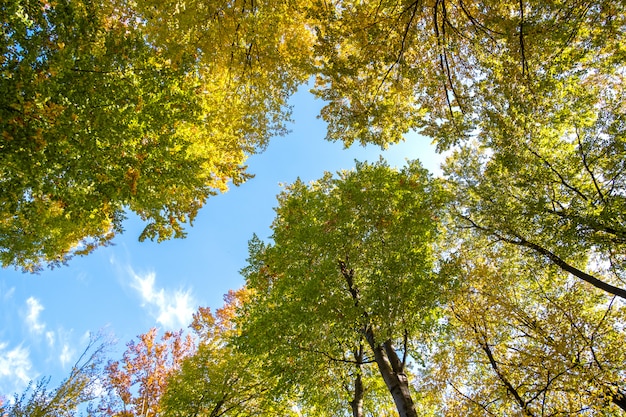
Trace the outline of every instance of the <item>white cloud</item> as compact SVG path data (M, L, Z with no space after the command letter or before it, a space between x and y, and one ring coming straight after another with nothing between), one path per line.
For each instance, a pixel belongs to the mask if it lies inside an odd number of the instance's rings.
M75 352L69 345L69 344L65 343L63 346L61 353L59 356L59 360L60 360L62 366L64 367L71 362Z
M41 312L45 309L37 299L33 297L29 297L26 301L27 306L28 310L26 317L26 323L32 333L40 334L45 330L45 325L39 321L39 316Z
M0 391L6 394L19 392L23 390L32 379L36 378L31 373L32 365L29 350L20 345L8 351L6 343L0 343Z
M155 316L157 322L167 328L172 329L187 326L190 322L195 309L195 302L190 292L186 290L167 290L163 288L155 288L156 275L153 271L142 276L129 269L132 278L131 287L138 291L142 301L142 305L148 308L151 313Z
M55 343L55 333L52 331L47 331L45 335L46 335L46 337L49 347L53 347Z

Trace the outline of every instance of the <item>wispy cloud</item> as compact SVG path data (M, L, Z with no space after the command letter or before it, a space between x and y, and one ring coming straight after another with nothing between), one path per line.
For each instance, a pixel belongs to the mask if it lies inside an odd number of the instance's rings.
M190 322L196 307L192 294L189 290L169 290L156 287L156 275L153 271L143 275L138 274L129 267L129 271L132 278L131 287L137 291L142 301L142 306L146 307L151 314L157 319L155 320L166 328L173 329L187 326Z
M35 342L38 345L42 340L46 341L48 349L49 359L54 360L58 360L63 368L70 364L76 352L72 347L72 343L71 338L72 330L67 330L62 327L56 329L49 329L46 323L42 321L40 317L41 313L45 309L41 303L37 298L31 296L26 301L26 312L24 318L25 323L29 331L32 335L36 335Z
M46 339L48 343L49 347L51 347L52 348L55 344L55 333L52 331L47 331L46 334Z
M65 368L66 365L70 364L73 359L75 353L74 349L72 349L68 343L64 343L63 346L62 350L59 356L59 360L60 360L62 366Z
M37 299L33 297L29 297L26 301L27 307L27 312L25 320L28 327L31 332L37 334L41 334L45 328L45 324L39 321L39 316L41 312L44 308L41 303Z
M32 364L30 358L30 354L28 349L22 346L18 346L9 350L7 343L0 343L0 391L6 394L18 392L22 391L35 376L31 374Z
M11 298L12 298L15 292L15 287L11 287L10 289L6 290L5 291L3 287L0 287L0 293L5 301L10 299Z

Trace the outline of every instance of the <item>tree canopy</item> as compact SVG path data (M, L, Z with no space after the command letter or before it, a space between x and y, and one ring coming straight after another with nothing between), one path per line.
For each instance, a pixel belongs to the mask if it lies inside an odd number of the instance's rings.
M336 178L330 174L308 185L298 181L286 188L280 196L270 244L252 239L250 249L250 264L243 273L253 298L243 306L240 345L251 352L268 356L267 363L288 384L304 384L303 390L318 396L325 372L335 377L328 389L339 391L342 385L351 386L349 400L363 403L363 381L372 378L372 372L365 369L374 362L401 416L414 416L416 412L410 392L407 358L414 342L435 323L437 306L447 284L443 276L434 274L432 244L437 236L437 214L444 200L441 188L416 161L401 170L394 170L381 161L375 164L357 163L356 170L343 172Z
M511 147L501 143L488 147L463 146L448 162L447 169L448 177L457 197L454 207L460 223L473 228L476 234L489 236L494 241L501 241L522 247L536 258L557 265L563 270L605 292L626 299L626 278L624 274L624 214L626 184L624 173L625 150L623 140L604 126L600 119L586 131L571 125L570 136L566 138L555 137L551 131L526 138L518 138Z
M121 360L110 360L104 370L102 379L103 393L99 396L100 402L96 409L91 410L93 415L123 417L155 417L162 414L161 399L168 385L170 378L180 367L183 360L195 351L193 341L189 335L185 336L181 332L164 332L159 341L157 337L158 333L157 328L152 328L147 332L138 336L138 341L131 341L127 343L127 348Z
M624 2L607 1L584 2L570 1L492 1L470 2L462 0L401 1L391 0L377 2L343 1L316 3L319 20L314 23L317 35L316 50L321 57L318 68L317 93L330 102L321 113L329 123L329 139L354 142L386 144L399 141L408 130L417 129L437 140L439 146L443 149L481 133L488 135L494 130L502 132L504 126L518 126L519 131L557 121L565 115L586 120L588 112L604 101L611 88L622 89ZM615 113L615 106L601 106L600 110ZM621 101L619 92L614 97Z
M617 298L609 299L602 292L590 290L585 282L570 279L567 273L555 265L545 264L528 256L520 246L491 243L485 238L465 242L442 270L447 275L456 276L459 286L446 306L447 331L443 333L429 366L427 390L436 395L436 401L448 415L519 415L532 416L555 415L622 415L626 407L626 382L623 377L625 334L621 328L624 322L624 305Z
M624 99L626 13L624 0L420 0L247 1L7 0L0 7L0 262L30 271L88 253L123 231L124 212L136 212L147 224L139 239L181 237L209 196L247 180L246 156L264 149L272 135L283 133L290 113L288 98L307 82L325 103L320 115L328 124L327 140L384 146L401 141L407 132L415 129L449 154L442 178L433 179L415 160L399 170L380 162L358 162L354 170L287 186L279 196L270 240L251 239L244 289L231 293L223 310L200 309L192 325L200 342L196 351L179 333L167 333L159 344L153 329L107 367L102 415L197 416L387 414L394 409L402 417L419 415L618 415L626 410L625 341L626 261L626 105ZM66 386L76 390L56 414L72 413L87 381L79 371L50 396L40 384L8 409L16 415L41 413Z
M11 0L2 4L3 34L0 47L2 163L1 262L33 271L44 264L55 264L109 242L121 230L125 209L138 213L148 224L140 237L162 239L184 236L183 224L191 222L208 197L246 179L245 156L262 149L272 135L282 132L289 117L288 97L301 85L315 79L314 93L327 102L320 115L328 124L327 139L384 146L400 141L410 129L435 139L441 150L474 138L479 144L501 148L520 140L547 143L553 140L578 141L588 176L597 182L594 192L609 198L612 181L621 178L619 167L601 177L593 156L609 148L617 160L623 153L624 1L600 0L592 2L524 0L470 2L463 0L287 2L242 0L225 2L113 1L62 0L53 2ZM535 145L528 148L545 158Z
M286 92L294 90L293 74L284 79L274 71L262 73L247 70L246 55L240 56L242 46L237 43L229 51L221 44L208 43L224 61L218 66L208 50L204 50L204 61L194 53L200 47L186 43L188 50L174 50L174 46L166 44L171 32L164 38L125 2L68 0L49 2L11 0L0 5L3 29L0 47L0 158L2 185L0 212L0 258L4 266L12 265L31 272L46 264L59 264L74 255L85 254L108 242L121 231L125 210L132 210L148 223L139 239L184 237L183 224L191 222L208 197L248 178L244 163L247 155L263 148L271 135L282 132L282 122L289 116L284 107ZM227 39L238 36L228 31Z
M198 339L198 350L182 361L180 369L171 377L166 391L161 399L163 416L180 417L204 415L213 417L228 416L295 416L294 404L289 395L276 389L278 379L262 366L263 356L248 355L232 344L232 338L238 331L235 321L236 311L249 298L249 292L246 288L236 291L230 291L225 298L225 305L213 313L207 308L200 308L195 315L191 326Z

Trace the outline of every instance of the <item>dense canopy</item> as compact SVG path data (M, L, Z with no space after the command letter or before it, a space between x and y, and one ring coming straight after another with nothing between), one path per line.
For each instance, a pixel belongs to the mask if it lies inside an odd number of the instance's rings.
M406 363L409 352L418 348L420 335L427 334L435 323L437 307L447 286L445 276L434 274L432 246L437 237L437 217L443 201L441 188L416 161L401 170L393 170L382 162L374 164L357 163L355 171L341 173L337 179L329 174L308 186L299 181L287 188L279 197L276 220L273 225L272 244L266 246L256 238L250 242L250 265L242 271L253 298L242 307L240 346L255 354L268 355L267 365L284 380L285 385L304 384L303 391L321 401L332 396L321 389L337 392L345 384L353 386L346 394L355 404L353 408L363 407L364 395L361 378L368 380L373 372L365 364L376 363L378 369L402 416L416 415L409 390Z
M0 5L0 261L29 272L88 253L121 233L126 212L135 212L147 223L139 239L181 237L208 197L249 179L245 158L264 149L275 135L284 133L290 116L289 98L302 85L324 101L320 116L327 124L326 140L385 146L401 141L412 130L432 140L440 152L448 151L441 178L434 178L415 161L399 169L384 162L357 162L354 169L326 175L308 184L299 180L283 188L269 239L252 238L243 289L230 294L222 310L200 309L193 323L197 348L180 333L167 333L159 344L154 330L138 337L121 360L109 362L101 415L243 416L258 415L364 415L619 416L626 411L626 132L626 0L410 0L249 1L9 0ZM50 397L39 384L7 411L11 417L42 404L75 404L95 396L79 390L91 385L94 372L76 373ZM63 397L63 386L79 387Z
M608 148L617 160L623 153L624 2L620 1L581 2L577 1L358 1L307 2L292 1L154 2L63 0L52 2L10 0L1 6L3 29L1 49L2 130L2 263L32 270L89 252L121 231L125 210L135 211L148 223L141 237L164 239L184 236L183 225L192 220L209 195L246 180L245 157L263 148L272 134L281 133L290 114L286 102L297 87L315 78L314 93L327 102L320 116L329 123L327 139L384 145L397 142L412 129L434 138L442 150L473 137L484 146L503 150L511 140L529 143L557 141L578 142L588 172L611 190L596 184L599 196L611 197L612 183L621 180L620 166L611 165L612 172L596 173L594 155Z
M256 63L250 70L243 45L227 48L209 41L214 53L206 49L200 58L195 51L200 47L185 43L186 51L164 41L158 31L168 27L149 25L130 5L108 1L63 0L51 3L10 1L0 6L3 25L0 47L0 113L2 188L0 199L0 256L4 266L13 265L32 272L43 265L63 262L74 254L85 254L108 242L122 230L125 210L133 211L148 223L140 238L165 239L184 236L183 225L191 222L209 195L226 190L229 183L238 184L248 178L244 163L247 155L263 148L271 135L282 132L282 122L289 116L284 107L287 94L294 91L298 76L289 71L258 73Z

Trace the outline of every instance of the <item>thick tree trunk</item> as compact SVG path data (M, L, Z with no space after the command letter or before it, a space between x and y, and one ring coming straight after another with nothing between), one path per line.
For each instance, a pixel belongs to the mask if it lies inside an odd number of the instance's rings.
M363 417L364 413L363 408L365 388L364 387L362 377L362 372L364 356L364 346L361 342L358 349L354 351L354 357L356 365L356 369L353 393L353 398L350 404L352 411L353 417Z
M417 417L415 406L410 393L408 377L406 376L402 362L393 348L391 341L387 341L381 344L376 343L374 334L371 328L367 328L365 335L369 345L374 353L374 357L384 381L393 398L400 417Z
M362 330L368 344L374 353L374 358L385 383L394 400L398 412L400 417L417 417L417 413L410 392L408 378L404 371L404 365L393 348L392 342L389 340L381 344L377 343L372 327L368 323ZM347 261L338 260L340 270L347 283L348 289L354 302L355 307L360 307L360 298L358 289L354 285L354 270L348 267ZM367 312L363 310L363 317L369 321Z

